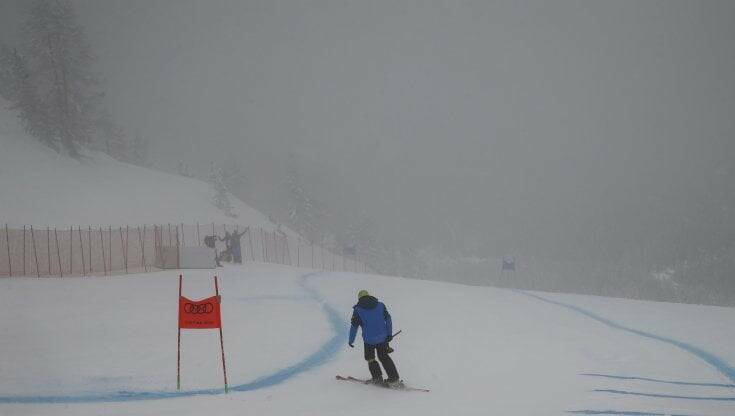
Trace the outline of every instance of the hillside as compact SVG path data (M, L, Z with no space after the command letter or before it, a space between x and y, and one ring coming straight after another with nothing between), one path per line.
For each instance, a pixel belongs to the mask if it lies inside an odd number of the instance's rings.
M57 153L29 137L21 128L13 112L6 110L8 104L0 101L0 195L0 221L15 225L59 226L108 224L115 225L132 225L162 223L234 223L256 226L273 226L264 215L234 197L230 198L237 218L228 217L211 203L213 192L211 185L198 180L119 162L101 152L87 152L82 160L75 160Z

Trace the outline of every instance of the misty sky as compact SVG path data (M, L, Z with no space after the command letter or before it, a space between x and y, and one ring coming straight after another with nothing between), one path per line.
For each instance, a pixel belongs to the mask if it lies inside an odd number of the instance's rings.
M656 213L711 192L712 183L735 182L735 1L273 1L226 1L76 0L75 4L97 56L111 112L129 132L137 131L153 141L153 160L171 170L183 159L204 175L211 161L243 160L255 200L267 201L272 188L284 179L289 153L294 155L309 186L331 208L346 215L364 210L374 220L383 236L403 242L436 243L451 229L460 235L454 237L495 256L539 243L548 247L632 224L655 222ZM13 42L20 1L1 0L0 36Z

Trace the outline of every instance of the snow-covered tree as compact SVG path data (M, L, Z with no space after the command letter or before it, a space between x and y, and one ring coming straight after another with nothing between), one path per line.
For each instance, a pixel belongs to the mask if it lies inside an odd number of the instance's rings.
M374 225L372 221L363 210L348 226L346 230L343 243L345 246L354 247L358 255L367 263L372 265L378 263L381 255L381 251L376 241L374 233Z
M236 218L237 216L233 211L232 205L229 199L229 192L224 180L224 175L222 169L216 167L214 163L212 163L209 176L209 181L212 185L215 192L212 201L213 205L220 209L229 217Z
M135 134L131 142L130 156L131 156L130 162L139 166L149 166L150 164L147 158L148 142L138 130Z
M228 189L235 190L241 189L247 182L247 178L243 171L241 162L236 159L230 159L225 165L223 172L223 178L224 182Z
M21 51L26 70L26 79L35 89L36 103L28 108L25 113L21 107L21 116L26 127L30 125L36 126L42 119L43 132L40 137L42 141L55 147L59 144L71 155L75 157L79 156L79 147L90 142L94 128L96 99L100 97L97 87L97 81L91 69L93 58L81 26L77 25L75 12L67 0L35 0L28 10L28 16L22 27L22 35L24 40ZM40 133L30 128L29 132L35 135Z
M288 193L288 219L290 226L294 228L298 233L313 241L319 240L319 228L317 222L320 216L319 214L320 210L316 200L309 195L302 184L296 164L292 157L290 164L285 183Z
M97 116L94 122L94 130L96 146L112 157L122 161L129 161L131 153L130 139L126 137L123 128L112 121L111 116L106 111L102 111Z
M0 47L0 95L11 103L11 109L17 110L22 124L28 133L36 137L43 143L57 150L58 146L55 140L55 133L48 117L50 112L39 98L27 61L18 51L2 43Z

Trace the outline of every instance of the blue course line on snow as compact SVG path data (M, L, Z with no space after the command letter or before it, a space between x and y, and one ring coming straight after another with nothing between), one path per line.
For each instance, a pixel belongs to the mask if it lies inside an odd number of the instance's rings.
M300 285L306 292L311 300L319 303L328 318L333 334L318 350L296 364L279 370L274 373L257 379L251 382L229 387L229 390L242 392L255 390L273 386L283 382L296 375L310 370L331 360L338 352L342 344L346 342L347 327L340 314L322 299L316 291L308 285L307 279L318 274L312 273L301 277ZM92 393L58 396L0 396L0 403L34 404L49 403L81 403L120 402L167 399L203 395L216 395L225 393L223 388L183 391L154 391L148 392L122 391L106 393Z
M693 416L691 415L676 414L666 413L654 413L650 412L628 411L602 410L578 410L574 411L568 411L567 413L587 415L613 415L636 416Z
M547 299L537 295L522 291L515 291L542 301L560 306L574 311L613 328L632 333L643 337L660 341L677 347L701 359L721 373L731 381L735 383L735 369L722 359L711 353L691 344L680 341L672 338L661 336L640 330L624 326L608 319L602 317L580 307L553 300Z
M626 380L636 380L678 385L694 386L713 387L735 388L735 384L712 383L690 382L669 380L665 380L634 376L624 376L603 374L591 373L583 373L578 375L586 376L606 378Z
M627 391L607 389L595 389L594 392L599 392L615 394L628 395L651 397L660 398L666 398L687 399L692 400L715 401L735 401L735 397L714 397L692 396L675 395L652 393L646 393Z

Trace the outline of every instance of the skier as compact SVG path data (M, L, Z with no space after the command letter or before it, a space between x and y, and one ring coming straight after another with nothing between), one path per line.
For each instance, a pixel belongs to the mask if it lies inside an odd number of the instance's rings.
M393 351L389 348L389 343L392 339L392 321L385 305L372 296L365 290L359 290L358 295L358 302L353 308L349 338L349 346L353 349L358 327L362 327L362 336L364 343L364 357L367 362L372 378L371 383L392 387L400 384L399 377L395 364L388 354ZM375 359L375 351L387 374L388 378L383 381L381 367Z

